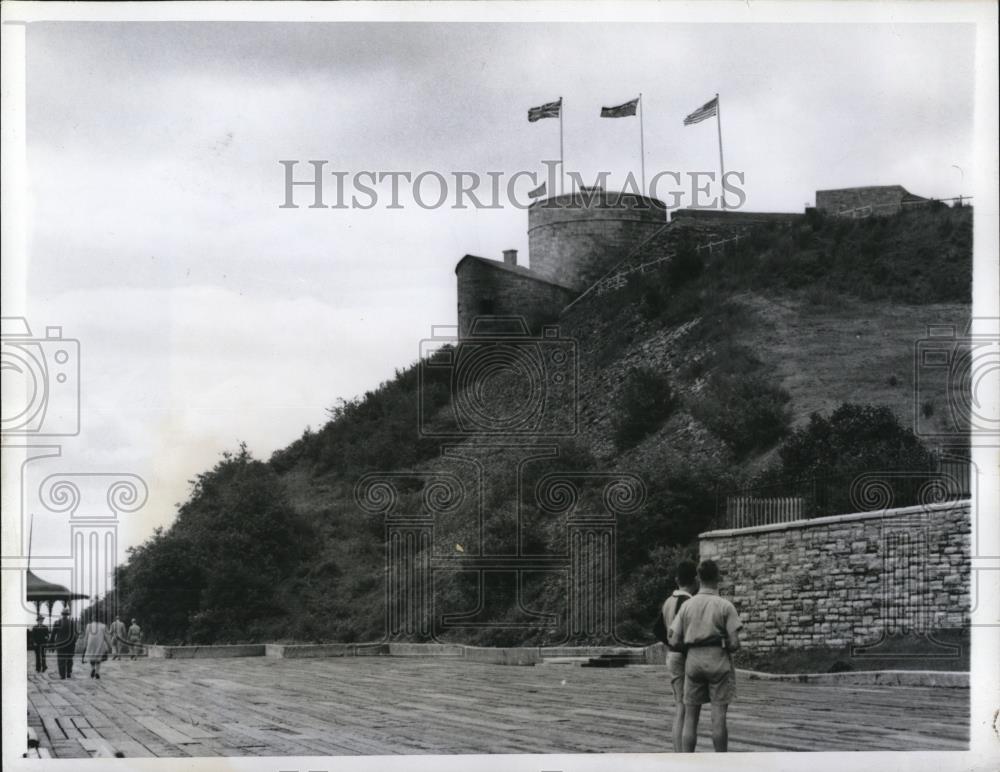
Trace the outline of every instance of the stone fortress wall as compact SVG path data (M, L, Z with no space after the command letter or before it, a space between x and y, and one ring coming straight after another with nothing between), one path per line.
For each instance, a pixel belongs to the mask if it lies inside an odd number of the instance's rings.
M517 251L506 250L504 263L468 255L456 265L459 338L468 337L474 318L488 316L522 316L531 330L535 330L542 324L554 321L576 293L571 289L544 279L517 265Z
M467 255L456 265L459 337L467 337L477 316L524 316L531 328L558 319L563 310L589 292L619 288L630 271L657 270L675 253L677 239L683 231L695 236L700 249L745 235L752 227L767 223L791 224L803 219L805 214L685 209L674 211L668 220L668 211L663 201L636 194L587 188L537 201L528 208L529 268L519 265L515 250L507 250L502 261ZM899 184L816 191L816 210L826 214L854 217L895 214L908 204L927 203L928 199L911 194Z
M744 621L743 642L756 651L819 646L873 646L886 636L907 633L921 634L967 626L970 607L971 503L967 500L813 519L773 525L714 531L700 534L700 557L716 559L723 573L720 593L733 601Z
M907 204L927 203L927 199L912 194L900 185L872 186L816 191L816 209L825 214L854 217L883 216L897 213Z

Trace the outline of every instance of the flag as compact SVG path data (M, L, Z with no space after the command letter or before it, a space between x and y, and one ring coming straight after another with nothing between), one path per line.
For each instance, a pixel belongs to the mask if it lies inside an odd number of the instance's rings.
M687 116L684 120L684 125L692 125L714 116L718 115L718 97L715 97Z
M535 122L544 118L551 118L560 117L561 105L561 97L559 100L541 105L536 107L529 108L528 117L528 122Z
M602 107L600 117L605 118L613 118L626 117L636 115L637 107L639 102L639 98L635 99L620 105L612 107Z
M542 184L536 188L528 192L528 198L538 198L544 196L546 192L546 183L542 181Z

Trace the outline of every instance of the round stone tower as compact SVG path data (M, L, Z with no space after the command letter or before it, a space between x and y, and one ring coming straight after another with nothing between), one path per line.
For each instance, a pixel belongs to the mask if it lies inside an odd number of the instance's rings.
M538 201L530 206L528 212L529 257L531 270L556 283L582 291L603 275L667 222L667 210L662 201L633 193L622 193L595 188L584 188L579 191Z

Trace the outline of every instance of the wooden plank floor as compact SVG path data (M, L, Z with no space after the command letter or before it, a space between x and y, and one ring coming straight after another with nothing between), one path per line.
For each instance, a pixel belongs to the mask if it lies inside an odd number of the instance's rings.
M89 670L76 662L73 680L59 680L53 659L46 674L28 673L29 724L38 734L41 746L57 757L108 756L119 750L127 757L191 756L509 753L666 752L673 709L664 667L632 666L622 669L581 668L573 665L501 666L431 658L372 658L286 659L256 658L106 662L99 681L88 678ZM736 751L877 750L954 750L968 747L969 691L956 688L842 686L739 680L737 701L729 708L730 749ZM711 750L706 709L698 749Z

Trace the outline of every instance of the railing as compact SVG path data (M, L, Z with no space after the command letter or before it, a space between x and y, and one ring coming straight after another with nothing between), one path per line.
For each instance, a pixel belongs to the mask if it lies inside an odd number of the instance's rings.
M701 251L708 250L710 254L713 252L714 248L737 242L744 238L744 235L738 235L733 237L695 246L695 250L699 252Z
M611 289L619 289L624 286L626 274L618 268L640 255L664 233L672 229L674 223L666 222L645 238L623 258L566 306L562 311L565 312L593 293L597 296L604 294ZM622 277L622 284L617 284L618 277ZM668 257L655 262L660 262L670 258Z
M745 495L727 496L726 503L726 514L729 528L739 528L788 522L804 519L806 499L799 497L782 497L762 498Z
M787 483L748 487L728 493L718 492L716 508L716 524L722 528L740 528L783 523L826 516L930 504L965 499L971 496L972 469L968 458L946 456L937 459L933 468L923 471L883 471L865 472L851 476L818 477Z

